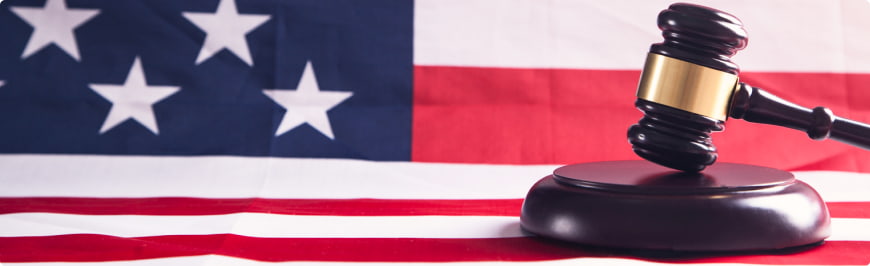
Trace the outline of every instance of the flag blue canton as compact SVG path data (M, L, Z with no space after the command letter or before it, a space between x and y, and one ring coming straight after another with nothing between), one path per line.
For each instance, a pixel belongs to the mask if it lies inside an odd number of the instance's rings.
M411 142L413 5L412 1L353 1L215 0L193 1L157 0L5 0L0 7L0 69L0 153L67 153L163 155L221 155L358 158L380 160L409 160ZM36 14L53 8L76 15L40 17ZM148 93L163 90L160 95L144 100L132 88ZM323 102L305 95L334 95ZM72 31L73 40L64 39L61 27ZM234 20L216 15L222 14L245 19ZM63 22L67 25L51 25L47 21Z

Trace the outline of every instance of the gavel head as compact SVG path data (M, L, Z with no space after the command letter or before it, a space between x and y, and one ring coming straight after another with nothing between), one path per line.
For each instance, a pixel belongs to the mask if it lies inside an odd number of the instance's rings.
M731 97L738 82L738 67L729 58L746 46L748 39L740 21L736 17L718 10L696 5L677 3L662 11L658 17L658 26L663 32L664 41L652 45L638 86L636 107L644 113L644 117L628 129L628 138L635 153L645 159L674 169L696 172L715 162L717 153L709 135L713 132L724 130L724 122L727 118Z

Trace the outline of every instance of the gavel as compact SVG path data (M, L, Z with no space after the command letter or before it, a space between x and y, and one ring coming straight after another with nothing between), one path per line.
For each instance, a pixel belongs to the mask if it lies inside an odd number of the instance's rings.
M691 4L676 3L660 13L657 22L664 38L664 42L652 44L638 85L636 106L645 116L628 129L628 139L635 153L646 160L675 169L690 172L697 172L714 163L719 156L710 136L711 132L724 131L724 121L729 117L759 123L775 125L805 131L813 140L823 140L828 138L866 149L870 149L870 125L835 116L827 107L805 108L784 100L763 90L738 81L739 67L730 60L736 52L746 47L748 39L741 21L734 16L719 10Z

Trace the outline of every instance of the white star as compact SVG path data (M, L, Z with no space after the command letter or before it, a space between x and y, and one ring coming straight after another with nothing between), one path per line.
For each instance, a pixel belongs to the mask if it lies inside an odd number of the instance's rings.
M159 133L152 105L177 92L180 87L170 86L147 86L140 60L137 56L123 85L103 84L90 84L90 87L108 101L112 102L112 106L100 130L100 134L104 133L109 130L128 119L133 119L153 132L155 135Z
M34 30L22 54L21 58L23 59L44 48L53 43L64 51L77 61L81 61L73 30L100 13L98 9L67 9L64 0L47 0L44 8L24 7L10 7L10 9L34 28Z
M249 65L253 64L248 45L246 40L245 35L270 19L270 15L240 14L237 12L236 5L234 0L220 0L216 13L188 12L183 12L183 16L195 24L201 29L206 32L206 37L202 47L196 60L196 65L209 58L224 48L232 52Z
M334 140L334 137L329 120L326 112L353 95L353 92L329 91L320 91L310 62L307 63L298 85L295 91L276 89L263 89L264 94L287 110L276 132L275 136L279 136L305 123L307 123L329 138Z
M5 82L2 80L0 80L0 86L1 88L4 84L5 86Z

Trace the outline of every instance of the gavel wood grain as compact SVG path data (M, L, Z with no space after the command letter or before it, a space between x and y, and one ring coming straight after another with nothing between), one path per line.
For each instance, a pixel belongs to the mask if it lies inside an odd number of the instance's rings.
M763 90L741 83L726 87L734 93L721 99L688 99L699 101L686 104L702 105L700 101L710 101L723 107L727 114L716 118L662 102L641 98L640 93L635 105L645 116L628 129L628 139L635 153L646 160L671 168L691 172L701 171L716 161L718 155L710 134L724 129L724 120L728 117L754 122L782 126L804 131L813 139L820 140L829 138L866 149L870 149L870 125L835 116L829 108L819 107L811 109L793 104ZM736 17L724 12L689 4L676 4L661 12L657 22L664 38L664 42L651 45L650 56L673 58L681 61L668 60L692 67L702 67L709 72L725 75L739 75L739 68L730 58L746 46L748 39L742 24ZM683 88L679 85L666 85L655 87L657 94L679 97L701 91L706 88ZM661 69L669 66L650 66L649 60L643 72L663 73L673 69ZM690 74L671 79L692 78ZM684 98L672 102L686 102ZM652 77L658 81L667 78ZM642 76L641 85L646 82Z

